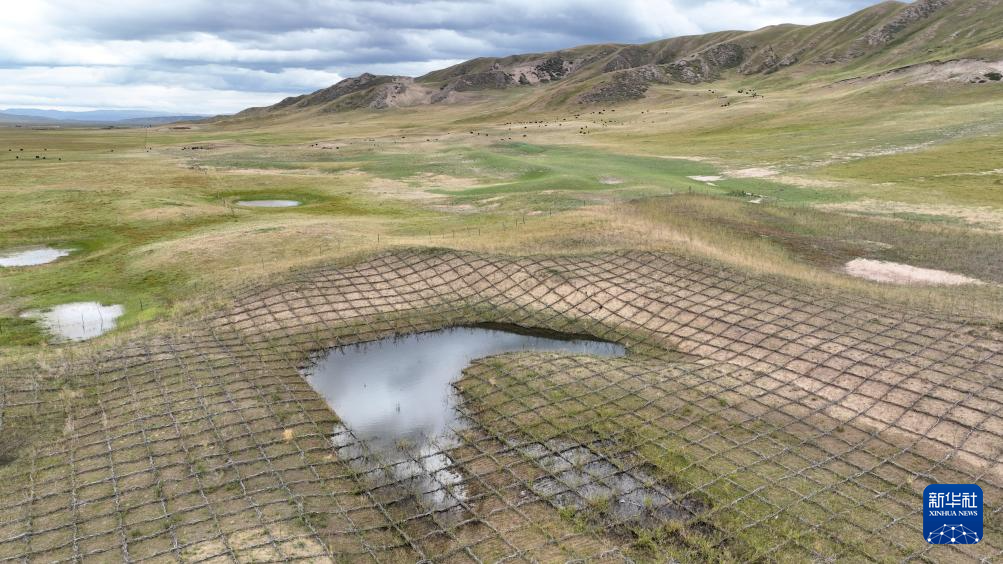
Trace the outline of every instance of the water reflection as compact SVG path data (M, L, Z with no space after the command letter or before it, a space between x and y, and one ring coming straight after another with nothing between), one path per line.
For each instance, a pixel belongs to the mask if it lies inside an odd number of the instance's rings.
M304 373L308 381L326 400L344 424L335 428L332 442L342 460L348 460L354 468L378 484L408 482L426 503L440 510L456 504L466 496L461 485L462 480L445 451L454 446L454 433L461 425L451 384L473 360L503 353L531 351L598 355L607 357L622 356L627 353L622 345L587 339L532 335L491 328L465 327L387 339L361 345L335 348L318 355Z
M120 305L104 306L96 302L78 302L59 305L47 310L34 310L23 313L20 317L38 320L51 333L60 340L84 341L99 336L115 328L117 320L124 312L124 308Z
M279 208L290 207L296 207L302 204L298 201L290 200L243 200L235 202L237 205L245 207Z
M14 267L35 266L50 263L62 257L68 256L71 252L70 250L47 247L35 247L16 251L0 251L0 267Z

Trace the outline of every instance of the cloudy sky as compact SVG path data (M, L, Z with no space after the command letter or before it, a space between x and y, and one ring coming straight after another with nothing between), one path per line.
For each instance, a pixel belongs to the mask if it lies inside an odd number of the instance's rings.
M116 108L145 109L175 113L228 113L250 106L271 104L286 96L312 91L362 72L416 75L474 57L541 51L599 42L636 42L727 29L752 29L776 23L814 23L845 15L876 2L872 0L212 0L129 1L121 0L25 0L4 3L0 19L0 108L27 107L74 110Z

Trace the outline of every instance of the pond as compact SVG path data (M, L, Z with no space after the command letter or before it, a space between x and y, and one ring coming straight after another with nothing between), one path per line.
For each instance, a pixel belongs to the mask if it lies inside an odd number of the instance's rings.
M120 305L104 306L96 302L79 302L59 305L47 310L34 310L23 313L20 317L38 320L57 340L84 341L101 335L115 328L117 318L124 314L124 308Z
M72 251L64 249L59 249L46 246L27 248L15 251L0 251L0 267L12 267L35 266L50 263L62 257L68 256Z
M370 343L332 349L320 356L306 372L307 379L316 390L321 393L338 416L360 439L396 441L400 439L418 441L423 437L438 437L455 422L454 395L450 384L459 378L463 369L476 359L504 353L526 351L557 352L606 356L624 356L624 346L606 342L576 338L554 338L479 327L463 327L382 340Z
M301 203L301 202L293 200L243 200L235 202L238 206L246 207L275 208L298 207Z
M459 327L331 349L320 354L304 372L306 379L326 400L344 425L336 427L332 441L341 459L353 461L356 469L378 482L395 483L412 481L426 503L440 510L450 507L450 500L463 499L463 492L450 487L463 479L449 468L452 464L445 452L453 443L454 431L462 427L456 407L457 398L451 385L473 360L505 353L533 351L620 357L628 351L621 345L572 335L542 334L489 327Z

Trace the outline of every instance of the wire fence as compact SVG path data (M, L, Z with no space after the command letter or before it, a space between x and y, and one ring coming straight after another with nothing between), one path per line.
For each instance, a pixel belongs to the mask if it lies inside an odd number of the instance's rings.
M675 256L649 253L553 258L517 258L438 251L399 251L341 269L314 269L269 288L246 288L234 293L232 307L171 333L131 342L97 354L0 367L0 562L75 561L589 562L730 560L771 562L1000 560L1003 555L1001 492L1003 485L1003 336L997 327L803 290ZM383 459L341 423L301 374L317 350L481 321L596 335L626 345L632 354L619 359L542 352L509 354L475 361L455 385L462 422L449 439ZM922 490L929 483L974 483L985 491L986 534L979 545L929 546L922 536Z

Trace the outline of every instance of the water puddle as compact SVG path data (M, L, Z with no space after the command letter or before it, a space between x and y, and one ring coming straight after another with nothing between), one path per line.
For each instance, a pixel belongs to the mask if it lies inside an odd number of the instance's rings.
M700 501L684 497L671 488L660 483L642 468L621 468L589 446L555 439L546 443L529 444L518 449L526 456L532 459L547 473L546 477L534 481L531 487L538 496L551 502L559 508L585 512L587 517L603 525L656 527L669 521L685 521L707 509Z
M301 202L293 200L242 200L235 203L238 205L244 207L273 208L279 208L296 207L301 205Z
M340 457L377 486L407 483L425 504L441 512L456 506L466 498L462 480L446 452L455 445L455 431L463 427L456 405L457 398L451 385L473 360L503 353L532 351L616 357L626 355L626 349L618 344L559 335L527 334L494 328L464 327L387 339L365 344L335 348L318 355L304 373L307 380L325 399L344 424L336 426L331 440Z
M23 313L20 317L38 320L45 328L59 340L84 341L101 335L115 328L117 318L124 314L124 308L120 305L104 306L96 302L80 302L59 305L47 310L34 310Z
M64 249L58 249L50 247L34 247L13 251L8 251L0 252L0 267L12 267L35 266L50 263L62 257L68 256L72 251Z

